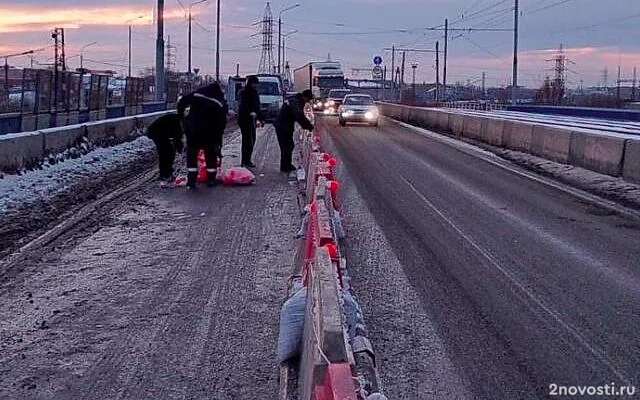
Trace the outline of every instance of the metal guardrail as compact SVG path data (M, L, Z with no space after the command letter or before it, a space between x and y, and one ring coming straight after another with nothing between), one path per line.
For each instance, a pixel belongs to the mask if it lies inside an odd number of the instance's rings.
M508 109L506 104L486 102L445 102L440 105L445 108L460 109L468 110L487 111L499 111Z

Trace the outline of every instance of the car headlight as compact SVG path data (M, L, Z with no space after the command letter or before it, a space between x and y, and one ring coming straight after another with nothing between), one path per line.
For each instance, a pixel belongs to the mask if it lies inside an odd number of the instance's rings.
M378 118L378 112L377 108L372 108L374 109L371 109L365 113L365 118L369 120L372 120Z
M352 110L346 110L342 112L342 116L345 117L349 117L353 115L354 115L354 111Z

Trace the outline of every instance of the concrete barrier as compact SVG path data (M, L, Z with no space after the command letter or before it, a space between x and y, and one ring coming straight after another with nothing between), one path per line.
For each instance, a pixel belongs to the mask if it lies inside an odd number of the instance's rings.
M622 176L624 154L626 139L612 136L597 135L581 132L572 132L571 139L569 159L570 164L586 168L601 173L618 177Z
M554 161L564 163L568 163L571 140L571 131L564 129L560 129L546 126L536 125L533 129L533 134L531 152L535 155Z
M465 115L463 122L463 129L462 136L473 139L481 139L482 131L485 126L487 122L487 118L480 118L473 116Z
M86 134L86 127L83 125L73 125L64 127L44 129L40 131L42 135L44 155L61 152L76 145Z
M506 121L504 127L503 143L505 147L509 148L509 149L531 153L533 132L533 125L520 123L512 121Z
M436 123L436 129L437 129L445 133L450 133L450 122L449 122L451 114L447 112L438 112Z
M451 114L449 117L449 124L450 130L454 135L458 136L462 136L463 133L464 121L465 116L462 114Z
M119 143L130 137L135 137L142 132L139 128L149 125L158 117L167 113L166 111L134 117L126 117L110 120L106 120L80 125L79 124L53 128L48 127L49 117L46 113L34 117L34 123L42 127L38 130L14 134L0 135L0 170L13 171L31 167L42 161L47 154L61 152L77 144L80 138L85 135L90 142L100 145L111 145Z
M354 362L349 350L344 329L344 315L340 301L338 285L335 274L335 268L326 248L318 248L309 276L303 338L303 350L300 368L300 389L301 399L314 399L319 394L326 390L327 377L329 374L332 387L343 388L343 396L337 399L357 399L353 379L351 366ZM329 373L329 367L334 363L342 366L333 377Z
M505 120L497 119L488 119L484 125L481 131L480 139L486 143L496 146L500 147L504 146L504 142Z
M0 136L0 169L7 171L15 171L35 165L43 158L43 144L41 132L35 131L33 132L27 132L8 134Z
M451 133L474 139L496 146L528 153L554 161L574 165L612 176L621 177L636 182L640 179L640 153L638 140L627 137L598 134L507 120L473 115L461 115L438 109L428 109L424 111L416 108L409 121L403 121L444 133ZM386 103L380 103L380 107L384 115L400 119L402 113L398 111L402 106Z
M627 180L633 182L640 183L640 140L627 140L625 147L625 152L623 170L623 177Z

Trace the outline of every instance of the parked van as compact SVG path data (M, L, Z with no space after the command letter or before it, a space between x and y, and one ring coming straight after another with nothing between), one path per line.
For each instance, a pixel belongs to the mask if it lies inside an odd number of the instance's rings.
M257 74L256 76L259 82L258 88L258 92L260 99L262 113L267 121L271 121L275 120L284 101L285 93L281 76L268 74Z

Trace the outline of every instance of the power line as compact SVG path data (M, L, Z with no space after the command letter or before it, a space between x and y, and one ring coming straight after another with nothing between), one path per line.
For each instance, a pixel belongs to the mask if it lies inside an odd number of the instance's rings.
M533 10L531 10L525 13L528 15L545 10L567 3L574 0L560 0L558 2L540 7Z

